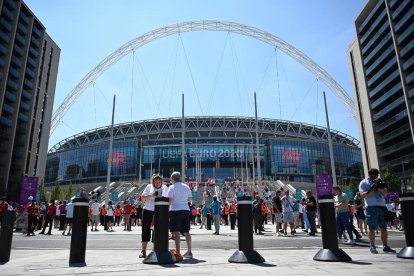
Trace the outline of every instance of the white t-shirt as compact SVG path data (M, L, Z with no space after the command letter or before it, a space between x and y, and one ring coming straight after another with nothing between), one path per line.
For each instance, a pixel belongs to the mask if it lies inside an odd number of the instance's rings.
M115 209L114 205L108 205L107 212L106 216L114 216L114 209Z
M55 206L57 207L56 210L56 216L60 216L60 212L59 205Z
M282 198L282 202L283 212L293 212L294 199L293 198L289 196L290 197L284 197Z
M192 194L190 189L187 185L180 182L176 182L175 184L171 185L167 191L165 196L169 198L171 203L170 207L170 211L186 210L190 211L190 209L188 203L188 198L192 198Z
M100 213L100 209L99 211L100 205L98 202L94 202L92 205L92 215L99 215Z
M145 188L142 194L142 196L146 196L151 195L155 192L158 191L158 196L162 196L163 194L163 190L168 187L164 186L166 185L162 185L160 189L155 188L152 184L148 184ZM151 211L154 211L155 197L151 196L145 200L145 202L143 208L144 209Z
M66 217L69 218L73 218L74 206L74 205L71 201L66 207Z

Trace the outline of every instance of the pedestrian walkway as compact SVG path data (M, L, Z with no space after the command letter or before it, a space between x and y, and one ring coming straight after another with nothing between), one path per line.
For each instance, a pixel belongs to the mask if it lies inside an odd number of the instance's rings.
M108 233L102 229L98 232L88 232L88 238L86 256L86 267L69 267L69 245L70 237L62 236L60 231L54 229L51 236L37 235L33 237L26 237L19 233L14 234L13 245L10 262L0 265L0 275L121 275L192 275L196 274L219 275L336 275L359 275L363 274L388 275L414 275L414 260L397 259L395 254L386 254L381 252L377 255L371 255L364 244L354 247L340 245L353 259L353 263L327 263L313 261L313 257L320 248L321 235L309 237L303 232L294 237L275 237L274 225L265 225L266 232L264 236L254 236L255 242L255 249L265 258L266 262L258 265L229 263L228 258L237 250L237 230L231 230L229 226L222 226L221 235L212 235L213 230L199 229L199 226L192 226L194 258L172 265L145 265L139 257L141 227L134 227L132 232L123 231L123 226L115 227L115 232ZM402 233L395 231L391 231L394 243L402 245ZM173 248L172 241L169 248ZM149 250L153 249L151 243Z
M142 259L138 259L138 250L89 250L86 259L87 267L69 267L68 262L69 250L13 250L10 263L0 265L0 275L128 275L195 275L199 274L208 275L338 275L399 275L414 275L414 260L397 259L395 255L383 254L375 255L367 254L366 250L358 249L349 249L345 251L354 258L352 263L331 263L317 262L312 259L317 250L261 250L261 255L266 259L266 263L257 265L228 263L228 259L234 251L227 250L208 250L196 249L194 259L188 259L178 264L161 266L142 264Z

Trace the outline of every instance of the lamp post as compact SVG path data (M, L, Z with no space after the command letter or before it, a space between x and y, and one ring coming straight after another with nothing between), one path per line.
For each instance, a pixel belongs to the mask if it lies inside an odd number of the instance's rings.
M406 177L404 164L408 163L407 164L409 163L405 161L404 161L400 163L402 164L403 177L404 191L405 192L407 192L407 188Z

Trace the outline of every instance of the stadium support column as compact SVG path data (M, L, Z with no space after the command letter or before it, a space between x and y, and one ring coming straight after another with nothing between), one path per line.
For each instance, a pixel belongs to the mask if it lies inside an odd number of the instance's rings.
M108 153L108 157L107 164L108 164L107 169L107 173L106 190L105 190L107 198L107 202L105 203L108 203L110 199L109 192L109 188L111 172L112 161L112 157L113 137L113 133L114 121L115 107L116 95L114 95L113 100L112 120L111 124L110 135L110 140Z
M262 191L262 183L261 168L259 144L259 139L258 120L257 109L256 92L254 92L255 111L255 123L256 141L256 145L257 163L257 167L258 181L258 185L260 192ZM263 193L259 193L261 194Z
M182 151L181 166L181 170L182 180L184 183L186 178L185 169L185 126L184 107L184 92L182 95Z
M325 109L327 126L329 149L330 158L331 166L332 173L333 185L335 188L337 185L336 172L335 167L335 163L334 158L332 141L330 129L329 119L325 92L323 92Z

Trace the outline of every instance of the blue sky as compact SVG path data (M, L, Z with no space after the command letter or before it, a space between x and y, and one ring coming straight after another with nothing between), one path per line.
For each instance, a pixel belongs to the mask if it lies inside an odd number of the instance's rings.
M192 32L168 37L154 41L128 55L110 68L97 80L95 86L89 87L75 103L51 137L49 147L70 136L80 132L110 124L112 96L117 94L116 123L181 115L181 93L185 94L187 115L202 115L255 116L252 108L253 92L257 92L260 117L298 121L325 126L322 91L326 91L331 120L331 128L341 131L359 139L356 121L327 87L306 69L284 53L252 38L221 32ZM352 96L351 80L346 55L349 44L355 36L354 21L366 2L361 0L349 1L338 0L298 1L186 1L80 0L67 1L45 0L26 0L27 4L45 26L48 33L61 48L61 54L54 109L58 107L66 96L87 73L108 55L127 42L145 33L165 25L194 20L213 20L230 21L252 26L276 35L305 53L323 68Z

